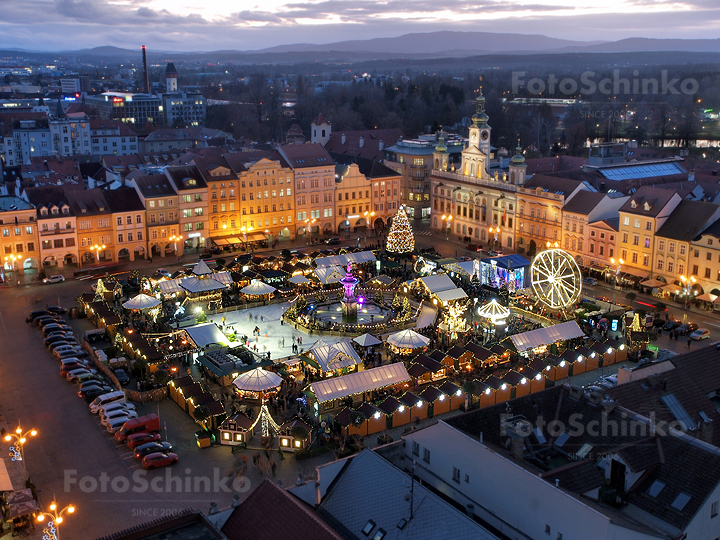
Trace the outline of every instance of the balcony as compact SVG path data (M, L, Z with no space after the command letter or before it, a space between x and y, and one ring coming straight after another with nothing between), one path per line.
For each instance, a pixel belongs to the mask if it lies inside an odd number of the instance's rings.
M429 167L425 164L419 164L411 163L410 165L411 169L426 169Z
M433 170L430 176L437 178L445 178L451 180L455 180L467 184L486 187L511 192L518 192L518 186L506 182L498 181L491 179L482 179L451 172L438 170Z

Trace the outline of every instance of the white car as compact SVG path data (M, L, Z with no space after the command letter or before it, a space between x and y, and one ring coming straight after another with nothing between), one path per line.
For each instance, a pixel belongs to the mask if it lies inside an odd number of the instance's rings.
M121 410L113 411L106 416L101 418L101 423L107 427L114 420L118 418L124 417L129 419L136 418L138 415L136 411L127 409L129 410Z
M134 404L121 401L115 401L117 402L112 402L98 409L98 414L105 416L109 413L116 410L120 409L131 410L135 410L135 406Z
M710 339L710 331L707 329L703 328L699 328L691 334L690 333L690 338L694 340Z
M52 275L43 279L43 282L47 284L63 282L65 281L65 279L63 275L56 274L58 275Z
M123 426L129 419L127 416L119 416L114 419L107 425L106 429L108 433L113 434L120 430Z

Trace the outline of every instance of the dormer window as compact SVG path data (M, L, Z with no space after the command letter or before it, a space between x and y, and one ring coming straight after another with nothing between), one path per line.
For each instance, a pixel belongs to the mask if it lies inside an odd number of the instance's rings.
M57 215L59 212L58 213L58 209L59 208L55 207L53 208L52 208L51 212L53 215Z
M195 186L198 184L194 178L185 178L183 181L183 183L186 187Z
M648 202L645 202L643 207L644 209L644 211L649 212L651 208Z
M630 205L632 209L636 209L637 208L637 204L635 200L632 200Z
M69 214L69 207L67 206L63 206L62 209L62 213L65 214Z
M40 212L42 216L47 216L48 214L48 212L46 208L42 208Z

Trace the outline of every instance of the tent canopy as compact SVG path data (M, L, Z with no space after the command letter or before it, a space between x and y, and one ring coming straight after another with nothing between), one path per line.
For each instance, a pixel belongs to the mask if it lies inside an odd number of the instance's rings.
M387 339L387 342L399 348L412 349L420 348L426 346L430 340L426 337L410 329L408 329L389 335Z
M283 381L282 377L273 372L259 368L240 374L232 383L240 390L258 392L270 390L278 387Z
M344 341L333 344L328 343L322 340L317 340L306 353L306 357L312 361L322 371L331 371L348 367L361 363L361 360L357 354L349 341Z
M367 347L383 343L380 340L369 334L366 333L353 339L353 341L364 347Z
M660 287L661 287L667 284L666 283L654 278L653 279L649 279L641 282L640 285L653 288Z
M364 252L350 253L325 257L319 257L314 260L318 268L336 266L345 266L349 263L359 264L376 261L376 257L372 251L362 251Z
M429 291L431 293L437 293L446 290L455 289L456 287L455 283L445 274L441 274L437 275L433 275L420 278L421 281Z
M584 336L583 332L575 320L519 334L511 335L510 338L518 351L522 352L545 345L549 345L554 343Z
M380 389L389 386L406 382L411 380L402 362L378 367L342 376L314 382L311 386L313 392L320 403L346 397L351 395Z
M450 301L467 298L468 297L464 290L460 288L455 288L441 291L437 294L438 299L442 301Z
M715 295L710 293L705 293L695 298L697 300L709 302L715 302L715 300L719 297Z
M273 293L277 289L259 280L254 280L251 284L241 289L241 293L251 296L260 296Z
M510 313L509 309L508 309L501 305L494 299L493 299L478 310L478 314L482 317L491 319L493 320L504 319L508 317Z
M676 293L682 290L682 287L679 286L671 283L672 284L668 284L661 287L662 290L673 293Z
M183 279L177 278L179 279L163 280L159 281L158 285L162 294L174 294L184 292L180 285Z
M213 272L209 267L205 261L201 259L193 268L192 273L196 276L207 275L211 275Z
M288 281L294 284L304 284L309 282L310 280L304 276L302 275L296 275L288 279Z
M226 286L212 278L186 278L181 281L180 287L190 293L198 293L225 289Z
M230 342L215 323L206 323L185 328L185 330L189 336L198 348L204 348L210 345L230 346Z
M12 491L13 487L4 461L0 459L0 492Z
M314 270L314 272L317 277L322 284L329 284L339 282L342 280L345 275L342 266L329 266L327 267L319 267Z
M126 309L139 310L149 309L157 306L161 304L159 300L154 297L141 293L122 304Z

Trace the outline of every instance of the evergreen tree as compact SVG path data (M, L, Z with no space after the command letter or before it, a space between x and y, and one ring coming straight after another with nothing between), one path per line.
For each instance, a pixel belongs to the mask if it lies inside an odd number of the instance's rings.
M401 254L406 253L410 253L414 251L415 244L413 232L403 206L401 206L393 221L387 238L386 249L389 252Z

